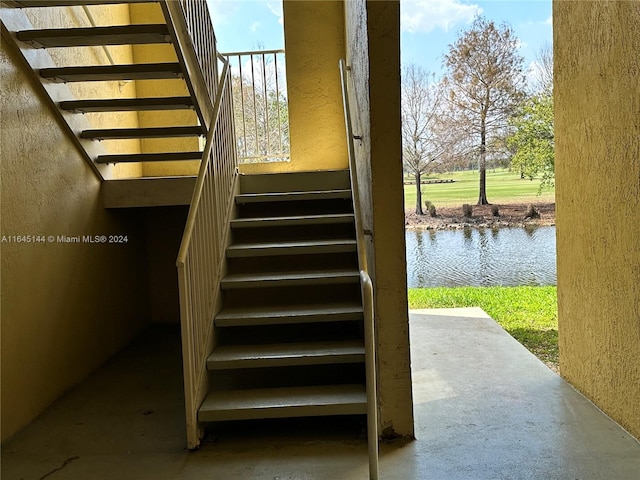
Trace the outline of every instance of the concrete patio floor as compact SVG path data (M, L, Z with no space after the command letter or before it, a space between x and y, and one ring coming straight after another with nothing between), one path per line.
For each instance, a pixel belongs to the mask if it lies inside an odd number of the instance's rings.
M416 429L416 441L381 444L381 479L415 480L496 479L640 480L640 444L525 349L478 308L464 309L413 311L411 315L412 364ZM198 452L185 451L179 332L174 326L155 326L75 389L68 393L2 448L2 480L250 480L363 480L367 478L367 451L362 419L343 419L232 424L209 436Z

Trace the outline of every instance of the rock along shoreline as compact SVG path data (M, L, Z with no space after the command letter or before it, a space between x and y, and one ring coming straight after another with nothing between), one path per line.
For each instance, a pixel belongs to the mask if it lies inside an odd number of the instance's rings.
M436 216L432 218L426 210L424 215L417 215L414 208L405 210L405 229L452 230L468 228L513 228L517 227L550 226L555 225L555 203L549 202L534 202L530 203L520 203L498 204L480 206L473 205L472 217L465 217L461 206L436 208ZM532 204L540 217L526 217ZM493 206L498 208L498 216L493 216Z

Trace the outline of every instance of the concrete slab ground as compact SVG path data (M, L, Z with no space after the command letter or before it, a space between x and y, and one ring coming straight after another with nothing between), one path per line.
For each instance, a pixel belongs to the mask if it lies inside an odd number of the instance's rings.
M411 318L412 365L417 439L409 443L400 441L381 445L381 480L416 480L495 479L640 480L640 444L508 335L480 309L412 311ZM305 422L272 421L255 424L234 423L217 429L197 452L185 451L179 332L174 326L155 326L83 383L50 407L45 413L2 447L2 480L313 480L357 480L368 478L366 440L362 418L313 419Z

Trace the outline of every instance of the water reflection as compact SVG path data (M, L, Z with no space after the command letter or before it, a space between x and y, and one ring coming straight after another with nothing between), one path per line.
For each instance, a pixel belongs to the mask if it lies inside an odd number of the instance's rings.
M522 228L484 229L466 228L462 230L431 231L406 231L408 283L409 287L455 286L532 285L556 285L555 244L555 227L529 227Z

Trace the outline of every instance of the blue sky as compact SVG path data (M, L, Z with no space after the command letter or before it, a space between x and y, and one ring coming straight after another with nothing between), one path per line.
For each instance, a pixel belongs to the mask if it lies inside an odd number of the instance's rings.
M456 39L459 32L467 28L478 13L498 23L507 22L512 26L521 42L520 53L525 59L525 65L531 65L540 47L545 43L551 44L552 38L551 13L551 0L493 0L489 1L471 0L401 0L401 59L403 64L416 63L437 74L442 73L442 56ZM284 48L282 17L282 2L278 0L207 0L211 8L219 48L221 52L255 50L261 46L265 49Z
M219 50L224 53L229 52L245 51L263 49L271 50L284 48L284 42L282 8L282 0L207 0L211 12Z

